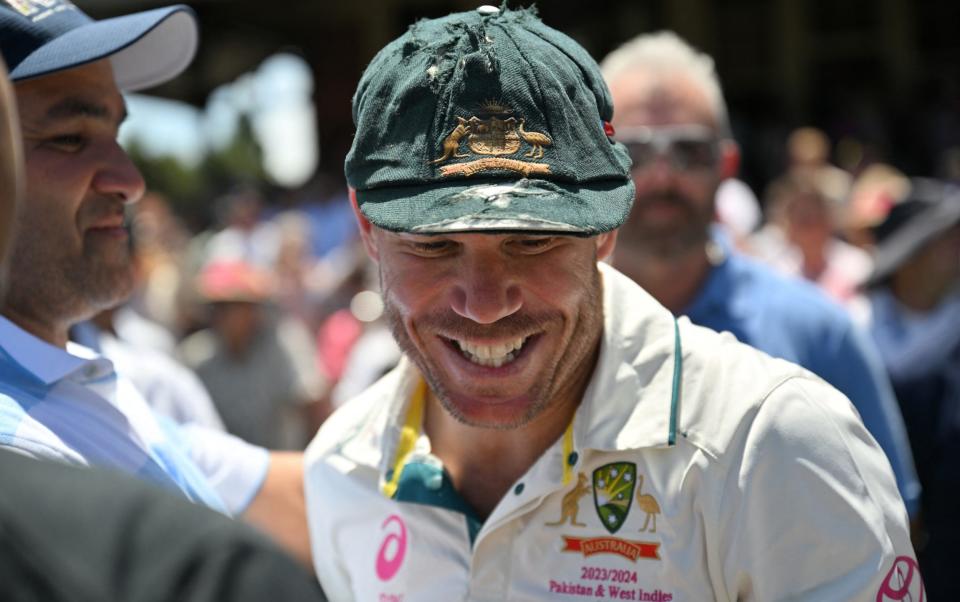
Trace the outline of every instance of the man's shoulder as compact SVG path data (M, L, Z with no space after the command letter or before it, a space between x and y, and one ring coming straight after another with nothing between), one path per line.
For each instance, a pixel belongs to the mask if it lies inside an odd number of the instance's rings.
M332 456L338 456L363 465L377 466L382 453L382 443L384 435L391 424L391 417L396 411L397 400L404 395L410 375L409 367L404 362L357 396L344 403L326 420L307 448L306 459L308 474L312 467L325 462Z
M31 414L31 410L41 405L42 401L23 392L12 390L8 387L1 387L0 392L0 447L10 449L31 457L78 464L87 464L83 456L66 444L58 434ZM40 411L44 411L41 406Z
M681 330L683 345L682 377L679 402L679 425L680 434L712 456L719 458L729 452L745 429L750 429L753 421L766 405L784 396L807 398L797 394L802 382L826 395L842 396L820 378L796 364L772 357L763 352L742 343L728 333L717 333L709 329L686 323Z
M381 467L391 440L395 440L397 433L396 423L397 401L404 391L405 377L402 364L361 394L345 403L327 419L306 450L304 473L304 488L307 505L307 514L314 546L314 554L319 554L316 541L328 538L327 531L340 518L367 507L369 501L382 499L379 490Z

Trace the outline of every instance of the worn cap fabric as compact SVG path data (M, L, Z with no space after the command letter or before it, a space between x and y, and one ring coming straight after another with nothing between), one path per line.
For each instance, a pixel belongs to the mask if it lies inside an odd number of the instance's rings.
M510 10L486 6L479 9L415 23L405 34L385 47L371 62L361 80L352 104L356 134L345 164L346 180L356 191L359 208L372 223L387 230L423 233L474 231L532 230L587 235L616 229L628 216L635 192L629 176L630 159L624 147L612 139L612 101L595 61L574 40L544 25L532 10Z
M865 284L869 287L882 284L905 262L916 254L925 245L960 223L960 188L935 180L918 178L911 180L909 193L906 199L892 207L885 220L874 229L877 240L873 271Z
M192 60L198 44L198 28L193 10L181 4L98 21L92 19L67 0L0 0L0 50L14 81L38 77L110 57L118 87L122 90L132 91L160 84L178 75Z

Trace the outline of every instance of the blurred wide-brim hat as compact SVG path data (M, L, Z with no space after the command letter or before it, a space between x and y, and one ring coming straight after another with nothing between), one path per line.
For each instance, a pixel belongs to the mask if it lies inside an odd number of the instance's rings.
M92 19L67 0L0 0L0 50L14 82L51 74L110 57L118 87L122 90L131 91L147 88L164 82L178 75L192 60L198 44L198 26L192 9L183 5L170 6L102 20Z
M356 133L345 163L345 174L361 212L372 224L388 230L426 234L484 231L541 231L587 236L615 229L627 218L635 193L629 176L630 160L625 148L613 139L611 98L595 60L571 38L543 24L533 11L482 6L475 10L418 22L377 54L363 74L352 103Z
M906 198L892 207L884 220L874 228L876 242L873 271L865 283L865 287L873 287L883 283L927 244L960 223L960 188L937 180L916 178L910 181L910 190Z
M269 273L244 261L226 260L217 260L206 265L199 274L196 281L197 290L202 300L208 303L264 303L271 299L273 292L273 284Z

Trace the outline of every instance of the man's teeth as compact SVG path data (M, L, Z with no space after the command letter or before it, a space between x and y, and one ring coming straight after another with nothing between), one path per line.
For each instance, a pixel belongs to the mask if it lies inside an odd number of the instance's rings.
M456 343L465 357L471 361L480 365L494 367L499 367L514 360L518 352L522 347L526 339L521 337L508 342L502 343L495 345L479 345L457 340Z

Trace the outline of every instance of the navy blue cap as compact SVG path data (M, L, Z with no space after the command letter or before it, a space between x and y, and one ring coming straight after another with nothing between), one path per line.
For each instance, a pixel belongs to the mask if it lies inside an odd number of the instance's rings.
M198 28L195 15L189 7L177 5L96 21L67 0L0 0L0 51L7 64L11 80L18 81L50 74L109 57L112 64L117 85L122 90L132 91L160 84L178 75L192 60L198 44Z

